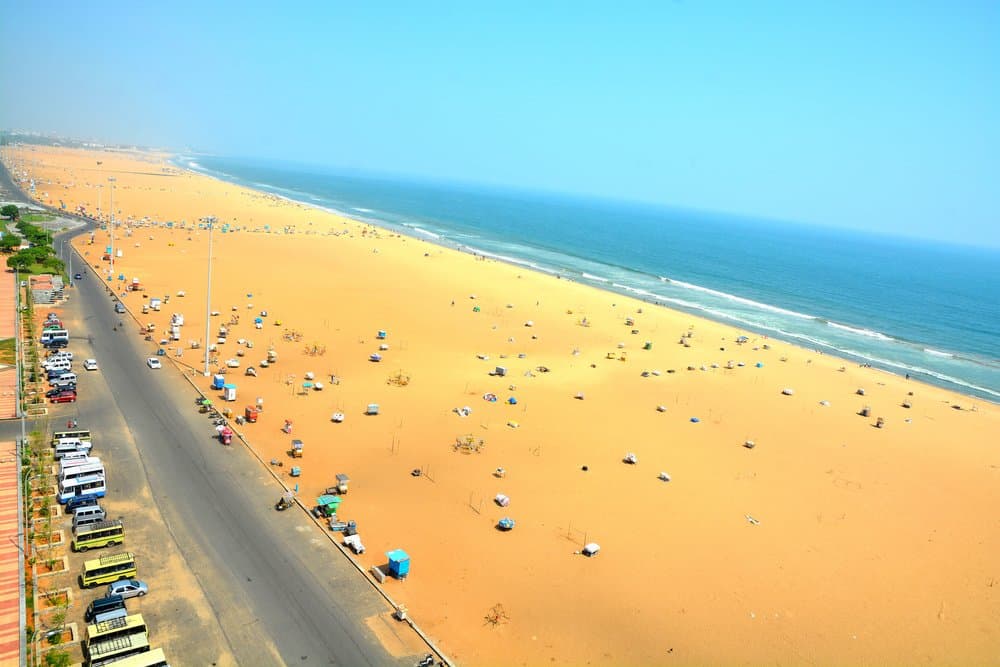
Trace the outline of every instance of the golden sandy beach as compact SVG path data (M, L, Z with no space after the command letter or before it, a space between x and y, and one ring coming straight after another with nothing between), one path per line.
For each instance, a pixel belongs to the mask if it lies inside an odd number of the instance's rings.
M239 315L218 357L242 362L226 376L238 385L237 412L260 396L265 408L259 423L238 427L263 458L301 466L300 495L310 502L343 471L353 480L339 515L356 520L368 552L356 558L366 567L385 563L384 552L402 547L413 561L407 581L387 580L386 589L457 663L471 665L692 664L996 664L1000 649L1000 411L997 406L665 308L430 244L171 167L160 156L23 146L15 151L50 204L97 211L97 184L116 176L118 270L146 287L123 298L133 314L163 335L172 312L184 313L179 372L199 371L196 383L207 391L200 350L187 349L190 340L204 341L207 240L196 221L211 214L231 228L213 234L212 332ZM109 233L75 239L96 277ZM274 346L279 361L250 377L242 375ZM148 296L171 297L159 313L141 314ZM285 454L293 437L305 441L304 458L293 461ZM320 391L300 389L308 371L326 386ZM586 541L602 547L593 559L578 554ZM505 515L517 521L510 533L495 529ZM206 423L205 448L221 446ZM269 312L259 331L252 320L262 310ZM378 416L364 416L368 403L380 404ZM479 450L455 447L467 435ZM511 499L506 509L493 502L501 492ZM292 436L280 431L286 418L293 423ZM486 620L493 610L502 610L498 624ZM368 360L385 343L381 363Z

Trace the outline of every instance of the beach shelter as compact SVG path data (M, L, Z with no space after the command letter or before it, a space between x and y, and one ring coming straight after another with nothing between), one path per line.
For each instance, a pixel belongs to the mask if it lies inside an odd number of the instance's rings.
M409 572L410 568L410 559L406 552L400 549L396 549L385 554L389 560L389 574L398 579L405 579Z
M507 399L507 403L511 405L516 405L518 401L516 397L511 396Z
M237 386L231 383L227 383L223 385L223 396L224 400L229 401L233 401L237 400Z
M509 531L513 529L515 525L515 521L508 517L504 517L499 520L497 526L501 531Z
M387 332L384 330L378 330L376 338L380 340L384 340L387 336Z
M368 415L379 415L379 404L372 404L368 404L365 414Z

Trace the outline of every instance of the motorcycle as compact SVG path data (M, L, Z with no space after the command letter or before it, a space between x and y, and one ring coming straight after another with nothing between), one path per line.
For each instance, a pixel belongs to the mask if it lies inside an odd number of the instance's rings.
M289 492L280 497L278 501L275 506L276 511L283 511L293 506L294 503L292 494Z

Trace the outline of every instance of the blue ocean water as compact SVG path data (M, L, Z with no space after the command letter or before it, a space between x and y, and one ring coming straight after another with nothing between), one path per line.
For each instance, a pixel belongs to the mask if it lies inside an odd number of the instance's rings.
M619 291L803 345L1000 403L1000 250L944 244L686 210L550 194L362 176L338 170L250 160L202 156L177 158L177 165L416 236L492 256L609 290Z

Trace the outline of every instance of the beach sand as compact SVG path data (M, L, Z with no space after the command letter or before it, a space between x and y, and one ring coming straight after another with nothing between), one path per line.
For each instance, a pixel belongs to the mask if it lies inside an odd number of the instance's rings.
M163 335L172 312L184 313L178 368L214 397L201 374L203 350L186 349L190 340L205 340L207 231L192 228L207 214L232 227L214 232L211 331L239 316L218 356L241 361L226 377L238 386L237 412L260 396L265 407L259 422L237 427L263 459L279 458L285 479L308 504L343 471L352 479L339 516L356 520L368 552L356 559L366 567L386 563L385 552L402 547L412 558L406 581L386 580L385 589L460 664L988 664L1000 655L1000 458L998 406L706 320L346 220L336 215L169 167L159 155L26 147L11 151L50 199L97 211L96 185L116 176L115 207L121 211L116 272L140 279L146 290L123 298L133 314ZM95 278L109 233L75 239ZM247 378L242 369L265 358L272 346L279 361ZM149 296L172 296L159 313L140 314ZM186 223L187 229L142 226L145 219ZM308 371L326 385L322 391L301 389ZM304 441L303 459L287 457L292 437ZM596 558L578 554L587 541L601 545ZM517 521L510 533L495 529L505 515ZM456 449L456 440L468 436L479 451ZM205 447L220 447L206 422ZM369 402L380 404L378 416L363 415ZM269 313L258 331L252 321L264 309ZM493 503L500 492L510 497L509 508ZM286 476L292 465L302 466L301 478ZM384 342L381 362L368 361Z

